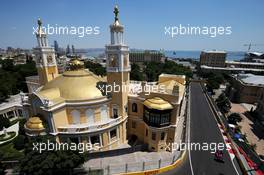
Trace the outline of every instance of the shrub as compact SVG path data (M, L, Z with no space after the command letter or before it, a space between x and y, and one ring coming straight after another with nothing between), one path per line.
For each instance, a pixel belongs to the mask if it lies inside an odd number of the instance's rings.
M6 128L8 128L11 124L8 118L6 117L0 117L0 130L3 130L4 126Z
M20 150L24 149L26 138L26 137L22 135L18 135L13 141L14 147L15 149Z
M228 122L236 125L238 123L236 122L241 122L242 120L242 118L239 113L233 113L229 115L228 118Z

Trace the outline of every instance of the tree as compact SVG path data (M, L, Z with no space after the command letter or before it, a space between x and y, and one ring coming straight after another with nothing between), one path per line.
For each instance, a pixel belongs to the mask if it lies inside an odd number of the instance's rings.
M5 101L8 97L9 95L13 95L19 93L19 91L22 91L27 92L27 86L25 82L25 77L35 75L37 75L37 70L35 64L35 62L31 60L27 60L26 64L19 65L15 65L13 64L13 60L9 59L1 60L2 68L0 68L0 102Z
M242 120L242 118L239 113L233 113L229 115L228 118L228 122L232 124L237 125L237 122L241 122Z
M76 151L64 150L54 151L56 150L50 151L52 150L45 150L41 153L39 153L39 151L33 149L33 142L46 143L48 139L51 142L55 143L55 139L50 137L45 136L41 136L34 139L29 143L27 145L25 149L25 156L21 161L20 167L21 173L28 174L34 174L38 175L47 174L72 174L74 168L75 168L79 166L84 163L84 156Z
M227 113L231 108L231 104L229 100L226 96L225 93L221 93L217 99L216 98L216 103L219 108L222 112Z
M0 129L1 131L4 127L7 128L11 125L11 124L8 118L6 117L0 117Z
M145 67L144 71L145 75L146 73L147 81L156 81L158 80L158 76L162 73L172 74L185 75L187 76L187 80L190 77L192 77L192 72L190 68L189 67L185 67L182 65L178 64L173 61L169 60L167 60L163 63L159 62L146 62L144 63Z
M131 66L130 78L131 80L142 81L143 79L143 74L140 70L140 68L137 64L133 63Z
M1 65L2 63L2 69L8 71L13 71L14 70L14 66L13 59L4 59L6 60L2 60Z
M5 169L0 159L0 175L5 175Z
M25 130L24 126L26 122L26 119L24 118L22 119L20 119L19 124L19 135L25 135Z
M85 61L85 67L87 68L92 72L97 75L102 76L106 76L106 70L101 64L92 62L93 61Z
M212 92L213 92L213 89L218 89L220 87L220 83L221 85L224 81L224 76L221 74L209 73L205 73L201 75L202 77L207 78L207 89Z
M18 135L13 141L14 147L15 149L20 150L24 149L26 141L26 137L23 135Z

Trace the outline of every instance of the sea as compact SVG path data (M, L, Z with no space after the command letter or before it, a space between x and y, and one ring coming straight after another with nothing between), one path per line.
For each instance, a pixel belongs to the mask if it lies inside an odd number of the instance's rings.
M200 57L200 55L201 51L176 51L178 50L172 51L167 50L163 51L166 57L174 58L178 58L199 59ZM227 51L227 57L226 59L230 61L237 61L243 59L246 52L240 51ZM89 57L91 56L93 57L97 57L104 54L105 50L103 48L99 48L97 49L85 49L86 53L85 55Z
M165 55L166 56L172 58L184 58L199 59L200 57L200 55L201 51L164 51ZM230 61L236 61L240 60L244 58L246 52L238 51L227 51L227 55L226 59Z

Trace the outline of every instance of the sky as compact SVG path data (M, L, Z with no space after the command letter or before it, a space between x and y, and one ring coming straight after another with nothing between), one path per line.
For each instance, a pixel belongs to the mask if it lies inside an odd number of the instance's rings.
M37 45L35 35L33 35L33 27L37 27L37 18L41 18L44 26L51 25L49 26L86 27L92 27L93 33L80 38L78 35L54 34L48 36L49 44L53 46L53 41L56 39L60 47L66 47L68 43L76 48L102 48L110 42L109 26L114 20L113 8L117 4L120 12L119 17L121 24L125 26L125 32L124 34L125 42L130 48L147 49L186 50L209 50L213 49L231 51L246 51L248 48L243 44L257 44L252 46L251 50L258 51L264 51L264 25L263 14L264 0L258 0L193 0L125 0L47 0L43 1L35 0L1 0L0 11L1 22L0 29L0 48L5 48L8 46L24 48L31 48ZM165 27L172 33L172 27L179 28L180 25L184 26L205 27L231 27L231 34L216 35L216 37L211 37L208 35L196 35L192 34L186 35L174 35L174 37L165 32ZM99 27L99 34L94 34L94 27Z

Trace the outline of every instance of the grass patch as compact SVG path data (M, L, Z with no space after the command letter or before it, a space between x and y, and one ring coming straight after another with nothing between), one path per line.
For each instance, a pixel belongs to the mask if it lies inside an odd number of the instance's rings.
M15 149L13 144L11 141L10 143L0 146L0 156L2 159L2 161L13 160L18 160L22 158L23 156L24 158L24 153L19 151Z

